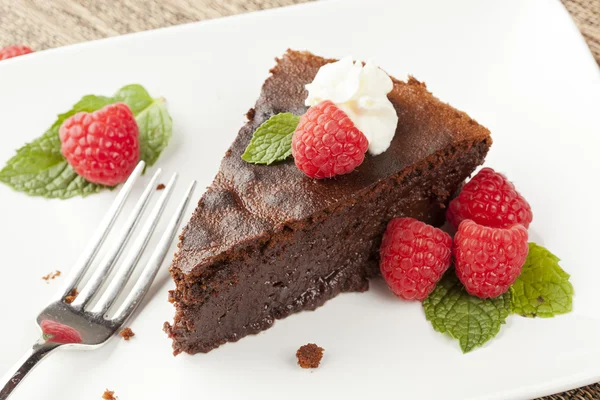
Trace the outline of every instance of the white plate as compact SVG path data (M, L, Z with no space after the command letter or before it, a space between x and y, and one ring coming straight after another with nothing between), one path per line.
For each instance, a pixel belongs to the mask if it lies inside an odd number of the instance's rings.
M539 0L494 2L485 0L435 1L349 1L322 2L120 37L30 55L0 63L0 161L5 162L18 147L40 135L53 121L56 114L70 108L83 94L110 94L124 84L140 82L154 95L167 97L175 125L174 139L157 163L168 173L179 171L184 183L195 177L203 188L211 182L221 157L243 122L243 114L253 105L273 60L287 48L306 49L327 57L371 58L400 79L410 73L423 80L438 97L465 111L491 129L495 143L486 163L508 174L532 204L535 217L532 230L562 261L564 268L571 273L576 295L573 313L550 320L510 317L497 338L484 347L464 356L454 341L434 332L418 304L398 301L378 283L366 294L343 294L315 312L304 312L277 322L272 329L204 355L172 357L170 342L161 330L163 322L172 319L174 310L167 300L167 290L173 287L165 264L141 312L131 324L137 335L131 342L115 340L93 353L58 352L45 361L16 392L13 400L50 399L97 399L108 386L122 399L249 399L362 398L385 394L404 399L513 399L549 394L600 380L600 310L598 254L598 154L600 127L600 73L575 26L558 1ZM64 201L31 198L0 185L0 241L2 272L0 283L0 372L8 368L40 334L32 320L64 278L46 283L39 278L55 269L68 272L115 193L107 192L87 198ZM295 366L295 349L310 341L327 349L322 366L313 372Z

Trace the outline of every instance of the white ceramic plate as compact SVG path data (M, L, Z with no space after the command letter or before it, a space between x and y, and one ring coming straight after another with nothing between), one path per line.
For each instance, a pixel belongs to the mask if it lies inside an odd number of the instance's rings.
M346 1L316 3L143 33L52 50L0 63L0 161L7 160L16 148L40 135L53 121L56 114L66 110L85 93L109 95L124 84L139 82L155 96L165 96L175 123L174 139L157 163L168 173L180 171L183 183L196 178L202 188L211 182L222 156L242 124L244 113L253 105L274 58L289 48L308 49L321 56L371 58L398 78L411 74L425 81L434 94L466 112L491 129L495 143L486 163L506 173L531 202L535 217L531 231L562 259L562 266L571 274L576 293L573 313L550 320L510 317L497 338L478 350L463 356L456 342L433 331L419 304L399 302L377 282L367 294L343 294L315 312L304 312L277 322L272 329L204 355L173 357L162 323L173 318L174 309L167 301L167 290L173 287L167 272L167 261L141 311L131 325L137 335L130 343L115 339L102 349L87 353L59 351L39 366L17 391L13 399L98 399L106 387L115 390L120 399L237 399L374 398L379 395L405 399L498 399L529 398L600 381L600 308L598 254L598 148L600 144L600 74L578 31L558 1L536 0L384 1ZM65 278L45 283L40 277L57 268L67 273L115 194L111 192L63 201L28 197L0 184L0 328L0 373L8 369L40 334L32 319ZM295 366L295 349L310 341L327 349L322 366L313 372Z

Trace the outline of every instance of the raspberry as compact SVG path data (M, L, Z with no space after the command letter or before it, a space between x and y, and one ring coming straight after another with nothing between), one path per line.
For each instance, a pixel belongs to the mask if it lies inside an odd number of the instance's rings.
M509 228L494 228L483 226L471 220L465 220L460 224L457 234L455 235L453 251L457 276L470 294L483 298L489 298L496 297L506 292L520 274L528 253L528 234L526 228L519 224L514 225Z
M66 119L59 130L62 152L69 163L79 175L91 182L109 186L114 186L126 180L135 167L140 156L139 131L137 123L129 107L123 103L114 103L92 113L80 112Z
M447 214L447 219L456 229L464 219L470 219L481 225L498 228L507 228L519 223L528 229L533 217L530 205L516 190L513 184L503 175L490 168L482 168L463 188L458 197L451 201Z
M40 324L43 332L43 337L44 341L65 344L81 343L82 339L80 333L75 329L71 327L52 320L42 320Z
M365 153L368 148L368 141L364 134L356 128L349 116L330 101L324 101L310 108L302 117L293 135L292 142L292 153L297 167L310 177L320 179L350 173L363 162Z
M439 229L412 218L397 218L390 221L385 232L380 249L380 270L390 289L398 296L407 300L424 300L433 290L440 279L451 263L451 236Z
M23 55L28 54L33 52L33 50L27 46L17 45L13 45L0 49L0 61L3 60Z

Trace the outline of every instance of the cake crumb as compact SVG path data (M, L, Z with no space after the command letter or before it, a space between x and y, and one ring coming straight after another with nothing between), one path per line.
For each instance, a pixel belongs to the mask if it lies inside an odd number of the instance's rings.
M256 112L257 111L253 108L250 108L246 114L246 117L248 121L252 121L254 119Z
M300 347L296 352L296 356L298 360L298 365L303 368L315 368L319 367L323 354L324 349L320 347L315 344L310 343Z
M174 290L169 290L168 293L168 302L172 304L175 303L175 295Z
M161 183L157 185L156 189L157 191L164 190L166 186L162 183Z
M77 289L78 288L73 288L69 294L64 298L65 303L70 304L74 301L79 293Z
M135 334L130 328L126 328L122 330L121 329L120 335L124 340L129 341L133 336L134 338Z
M116 400L119 398L115 396L114 395L114 391L113 391L106 389L102 396L102 399L105 400Z
M48 274L42 277L42 279L46 281L53 280L57 277L61 275L61 271L59 270L55 270L57 271Z

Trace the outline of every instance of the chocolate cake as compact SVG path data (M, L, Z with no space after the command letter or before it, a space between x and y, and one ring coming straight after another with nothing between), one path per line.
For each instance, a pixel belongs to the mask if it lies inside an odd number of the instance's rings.
M165 323L165 329L172 339L175 354L207 352L223 344L269 328L276 320L302 310L313 310L341 292L364 291L368 289L370 278L378 274L378 248L387 223L394 217L413 217L434 225L442 224L446 205L453 193L483 160L492 142L488 130L464 113L440 101L428 92L425 84L411 78L406 82L393 79L394 87L388 96L397 111L399 120L395 136L389 149L378 156L368 156L355 172L332 179L316 180L304 176L291 159L267 166L246 163L241 156L258 126L274 114L288 111L301 116L305 111L306 84L311 82L321 66L332 61L305 52L289 51L276 62L255 106L247 113L248 119L222 161L219 172L205 193L180 237L179 248L170 268L176 287L169 297L176 307L174 324Z

